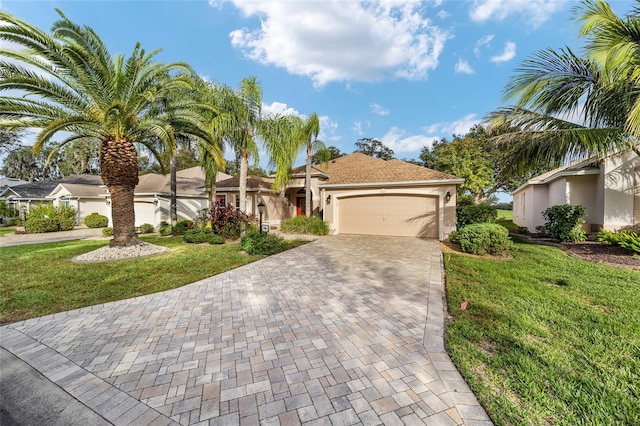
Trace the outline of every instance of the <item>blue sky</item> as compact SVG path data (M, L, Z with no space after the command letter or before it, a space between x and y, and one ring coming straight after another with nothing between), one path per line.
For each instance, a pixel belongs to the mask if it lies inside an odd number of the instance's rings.
M572 11L580 2L567 0L479 0L383 1L379 2L290 0L284 1L229 0L191 1L13 1L1 0L1 8L46 30L58 18L54 8L59 8L74 22L92 27L103 39L113 53L129 54L137 41L147 50L162 48L158 61L186 61L201 75L235 88L243 77L255 75L262 84L264 111L305 115L315 111L322 119L322 141L347 153L354 151L354 142L363 137L378 138L394 150L397 158L417 158L420 148L444 137L450 139L453 133L463 134L493 109L506 104L500 92L519 63L536 51L549 47L580 47L582 43L577 36L579 26ZM620 15L630 10L633 1L611 1L612 6Z

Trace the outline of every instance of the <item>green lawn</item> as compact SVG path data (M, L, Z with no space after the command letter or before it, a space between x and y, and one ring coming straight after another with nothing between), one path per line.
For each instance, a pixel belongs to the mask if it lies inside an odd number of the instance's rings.
M513 211L511 210L497 209L497 219L501 219L512 220L513 218Z
M94 250L107 244L106 240L88 240L17 246L2 248L2 272L0 276L0 323L12 322L63 311L152 293L178 287L237 267L258 260L262 256L249 256L242 252L239 244L211 245L206 244L196 245L182 243L182 237L141 236L143 241L172 248L171 252L148 257L107 263L77 264L70 261L72 257ZM301 245L302 241L291 242L292 246Z
M5 235L14 233L16 231L16 227L12 226L8 227L0 227L0 237L4 236Z
M519 242L513 260L492 260L452 254L445 255L449 310L453 317L447 329L448 348L454 361L495 423L501 425L640 424L640 272L598 265L569 257L561 249ZM462 301L469 301L467 310L460 310Z

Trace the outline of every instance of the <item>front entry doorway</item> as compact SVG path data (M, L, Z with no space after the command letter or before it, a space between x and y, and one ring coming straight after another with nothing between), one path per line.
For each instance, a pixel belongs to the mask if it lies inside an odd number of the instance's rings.
M296 198L296 215L298 216L302 216L306 215L306 202L304 197L300 197Z

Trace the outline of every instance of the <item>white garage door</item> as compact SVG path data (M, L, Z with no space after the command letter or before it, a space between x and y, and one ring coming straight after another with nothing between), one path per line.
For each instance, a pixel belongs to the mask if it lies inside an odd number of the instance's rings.
M338 208L338 225L339 233L377 235L422 237L431 238L438 238L438 227L437 198L413 195L389 195L363 196L340 198Z

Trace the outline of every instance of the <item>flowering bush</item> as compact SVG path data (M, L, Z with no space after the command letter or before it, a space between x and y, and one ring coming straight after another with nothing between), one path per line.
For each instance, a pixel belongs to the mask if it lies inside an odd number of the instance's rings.
M28 232L39 233L72 230L75 225L76 217L76 212L74 208L65 206L55 207L50 204L44 204L31 207L26 219L25 228Z
M227 239L236 239L240 237L242 223L247 224L255 223L255 216L247 214L239 210L236 210L233 206L229 204L225 206L217 206L208 211L208 217L211 224L211 231L215 234L220 235Z

